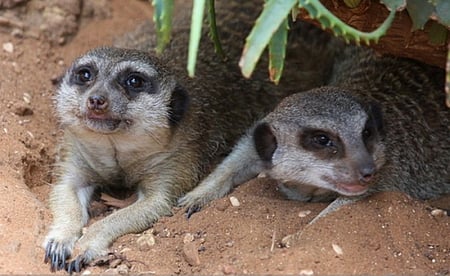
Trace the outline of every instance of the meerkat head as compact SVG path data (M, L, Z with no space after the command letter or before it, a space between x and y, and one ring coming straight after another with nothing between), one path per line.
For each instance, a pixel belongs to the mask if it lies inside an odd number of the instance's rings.
M373 182L377 172L384 163L383 128L380 108L374 103L363 103L349 93L345 92L338 88L326 87L296 94L284 99L277 108L255 127L253 135L256 149L261 159L269 163L268 175L284 183L309 186L336 192L343 195L351 196L363 194Z
M119 132L150 132L163 128L169 128L177 124L181 119L187 107L188 95L158 60L147 53L135 50L104 47L95 49L76 59L62 78L59 88L55 97L55 104L57 113L63 126L78 129L83 129L98 133L107 134Z

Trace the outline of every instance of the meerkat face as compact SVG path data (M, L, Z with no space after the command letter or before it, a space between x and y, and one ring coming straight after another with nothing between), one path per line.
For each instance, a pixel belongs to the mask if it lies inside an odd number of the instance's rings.
M153 132L159 129L171 127L180 120L187 106L187 94L157 60L146 53L135 50L130 50L114 48L99 48L91 51L74 61L64 76L55 98L56 110L63 126L79 129L83 129L102 134L110 134L118 132Z
M351 196L363 194L373 182L377 172L384 163L384 148L382 142L382 122L380 109L374 104L362 104L349 94L330 88L323 88L308 92L300 93L285 99L273 113L266 117L266 121L259 124L254 131L254 136L256 149L261 158L271 164L268 174L279 181L293 184L311 186L336 192L344 195Z

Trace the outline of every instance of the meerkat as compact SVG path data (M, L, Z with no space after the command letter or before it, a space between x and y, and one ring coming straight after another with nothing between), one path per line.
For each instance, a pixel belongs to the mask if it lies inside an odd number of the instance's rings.
M275 110L259 121L242 137L228 157L197 187L179 200L180 205L186 206L189 216L209 201L226 195L232 188L262 173L278 181L280 190L287 198L302 201L333 201L313 221L337 209L341 206L358 200L378 191L400 191L419 199L431 199L450 192L450 112L445 106L443 88L443 71L420 64L414 61L391 57L378 57L371 50L348 45L342 53L336 55L334 67L326 86L295 94L284 99Z
M148 50L154 47L152 35L147 41L136 42L129 37L142 37L151 32L151 28L145 27L125 38L129 46L134 43L137 49L103 47L92 50L75 60L63 76L55 97L55 108L63 133L60 154L55 173L57 179L50 196L50 205L53 215L53 222L44 241L45 259L52 271L65 269L70 272L78 272L93 259L106 254L110 244L121 235L143 231L148 228L161 216L169 214L177 199L197 185L231 149L236 141L254 121L264 116L286 95L291 92L280 87L278 93L268 93L275 88L268 82L266 73L255 73L253 80L244 80L237 65L245 36L252 25L257 8L263 5L258 2L246 1L237 5L223 1L223 7L217 3L218 18L223 18L219 26L228 60L224 62L213 53L213 47L205 42L201 46L196 78L190 79L186 76L185 68L188 34L186 24L177 23L171 43L161 56L156 57ZM90 225L82 235L82 229L89 220L88 206L96 189L108 190L115 187L137 189L138 200L126 208L121 209ZM314 82L309 77L304 86L310 88L324 81L323 68L318 61L329 62L328 57L319 51L320 47L314 47L304 46L302 53L308 58L314 53L318 59L313 62L302 62L304 76L316 75ZM303 37L306 42L316 31L304 25Z

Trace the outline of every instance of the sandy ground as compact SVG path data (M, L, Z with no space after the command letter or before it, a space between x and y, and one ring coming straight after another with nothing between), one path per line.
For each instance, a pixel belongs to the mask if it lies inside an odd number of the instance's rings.
M418 201L398 193L383 193L344 208L306 228L306 224L327 205L285 201L278 192L274 182L267 179L256 179L241 186L226 198L217 200L187 220L182 209L175 208L173 217L164 217L149 230L141 234L125 235L112 245L110 255L86 270L93 273L211 274L294 274L298 275L325 274L357 274L450 275L450 216L436 215L429 203ZM112 43L114 38L132 29L142 21L151 17L151 6L145 1L129 1L110 0L108 14L99 16L94 13L90 19L83 21L76 36L72 39L52 38L56 43L49 44L49 38L0 31L0 100L0 274L49 274L49 268L43 261L44 250L40 246L52 218L48 208L48 194L52 185L51 168L55 159L56 143L59 134L51 100L54 89L52 82L74 58L92 47ZM288 248L281 248L280 243L283 236L305 229L297 243ZM111 207L97 202L93 207L98 219L113 211ZM231 206L229 199L232 195L240 201L240 207ZM449 208L449 198L440 201L442 207Z

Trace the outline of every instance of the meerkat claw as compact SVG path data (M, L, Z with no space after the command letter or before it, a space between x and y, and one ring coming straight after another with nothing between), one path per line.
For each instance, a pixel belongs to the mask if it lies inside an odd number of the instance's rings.
M74 272L79 273L87 264L83 255L81 255L76 258L68 263L67 263L66 267L66 271L70 274L71 274Z
M186 218L188 219L195 213L199 212L202 208L200 205L194 204L196 205L193 205L187 208L185 212L186 214Z
M44 261L46 263L50 263L50 268L52 272L53 272L64 269L65 267L66 260L70 255L70 254L67 248L61 244L52 240L46 246Z

